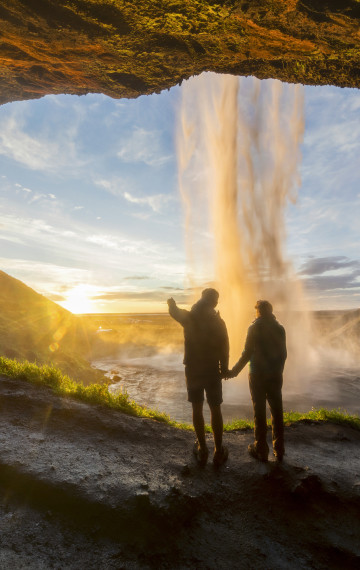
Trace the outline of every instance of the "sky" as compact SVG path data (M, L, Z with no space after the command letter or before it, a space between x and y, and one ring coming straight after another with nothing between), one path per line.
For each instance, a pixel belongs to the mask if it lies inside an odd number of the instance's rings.
M166 299L173 295L179 302L187 302L191 289L188 284L184 232L184 214L178 186L175 134L182 88L177 86L167 91L131 100L115 100L100 94L81 96L47 96L38 100L9 103L0 107L0 269L75 313L106 312L166 312ZM359 249L360 177L358 162L360 154L360 91L352 89L305 86L305 129L300 169L301 181L296 204L289 204L286 214L287 239L286 250L308 295L315 309L349 309L360 307L360 253Z

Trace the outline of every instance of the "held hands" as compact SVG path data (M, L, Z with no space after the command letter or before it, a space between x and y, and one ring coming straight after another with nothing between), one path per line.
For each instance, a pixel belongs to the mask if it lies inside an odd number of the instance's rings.
M224 380L227 380L233 378L237 376L238 375L233 372L233 369L229 370L230 369L223 371L222 375L221 375Z

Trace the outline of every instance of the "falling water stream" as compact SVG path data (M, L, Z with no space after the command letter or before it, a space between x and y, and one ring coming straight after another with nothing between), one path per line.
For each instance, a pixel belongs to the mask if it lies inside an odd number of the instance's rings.
M208 73L184 83L177 142L179 162L179 182L185 210L189 279L193 286L200 286L205 275L215 284L220 293L220 309L229 331L232 360L240 355L247 328L253 318L255 301L260 297L270 300L286 328L292 369L295 377L299 361L304 361L304 352L309 344L309 315L301 285L285 252L286 238L285 216L288 202L295 199L299 180L300 146L304 128L302 87L279 82L242 79L231 76Z

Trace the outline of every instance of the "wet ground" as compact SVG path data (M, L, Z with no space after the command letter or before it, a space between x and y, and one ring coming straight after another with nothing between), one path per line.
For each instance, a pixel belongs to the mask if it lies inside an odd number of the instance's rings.
M251 431L224 434L230 453L228 463L216 471L210 461L203 470L197 466L191 452L194 435L151 420L131 417L115 411L55 396L49 389L36 387L25 382L0 378L0 528L0 566L4 568L104 568L238 568L243 569L316 568L359 568L360 557L360 432L343 426L307 423L286 427L286 457L282 464L271 461L267 464L258 463L247 454L247 445L253 440Z

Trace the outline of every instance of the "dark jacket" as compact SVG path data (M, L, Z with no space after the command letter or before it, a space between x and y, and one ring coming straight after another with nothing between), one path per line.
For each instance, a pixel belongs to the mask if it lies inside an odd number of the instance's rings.
M229 344L228 335L225 323L220 316L219 313L207 304L200 300L192 307L191 311L180 309L175 305L169 308L170 315L184 327L184 363L188 371L193 375L219 377L228 370L229 356Z
M236 376L250 360L250 373L260 374L266 376L282 374L287 355L286 344L286 336L284 327L278 323L274 315L258 317L248 329L244 350L238 362L234 366L232 371Z

